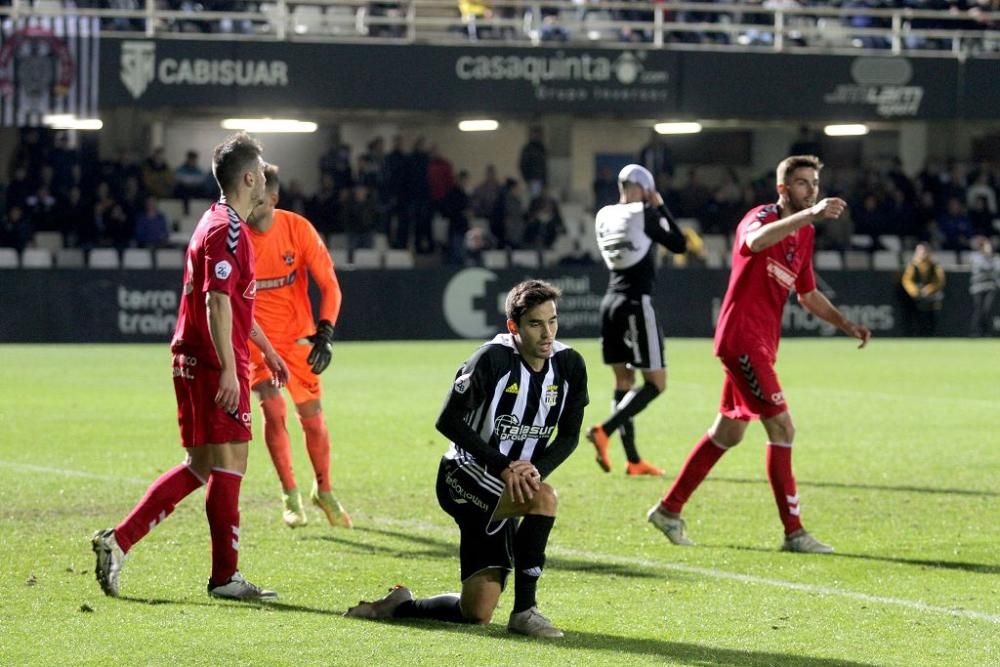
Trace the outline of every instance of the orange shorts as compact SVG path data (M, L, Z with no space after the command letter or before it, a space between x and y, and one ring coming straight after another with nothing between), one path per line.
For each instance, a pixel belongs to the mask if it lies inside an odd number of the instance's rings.
M287 388L295 404L299 405L308 401L321 399L321 385L320 378L311 371L311 367L306 360L312 348L312 343L276 343L272 342L278 355L282 357L289 369L289 380ZM256 346L251 345L251 389L259 384L271 381L271 373L264 362L263 355Z

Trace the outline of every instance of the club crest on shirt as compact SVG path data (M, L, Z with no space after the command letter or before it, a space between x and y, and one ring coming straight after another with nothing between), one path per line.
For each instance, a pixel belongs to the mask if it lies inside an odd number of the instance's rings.
M543 396L544 404L548 407L553 407L557 405L558 401L558 385L548 385L545 389L544 398Z
M283 253L282 258L285 264L289 266L293 265L295 260L295 256L294 251L288 250Z

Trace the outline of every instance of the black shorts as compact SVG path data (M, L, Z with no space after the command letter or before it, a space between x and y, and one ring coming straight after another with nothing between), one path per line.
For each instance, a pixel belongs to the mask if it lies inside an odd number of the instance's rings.
M604 364L627 364L639 370L658 370L666 368L665 350L662 330L658 323L650 295L644 295L639 299L632 299L622 294L605 294L601 304L601 338Z
M513 563L513 541L517 523L516 519L493 520L493 515L499 503L504 484L500 479L490 474L470 457L465 456L455 459L442 458L437 477L436 489L439 505L453 518L460 528L460 564L462 581L485 569L495 568L501 570L501 588L505 583Z

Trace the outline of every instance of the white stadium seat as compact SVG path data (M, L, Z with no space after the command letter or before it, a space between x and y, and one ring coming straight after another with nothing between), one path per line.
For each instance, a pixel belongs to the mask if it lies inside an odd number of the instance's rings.
M0 269L15 269L19 267L19 256L17 251L15 248L5 247L0 247Z
M336 269L343 269L348 267L349 261L347 250L340 248L329 248L329 254Z
M33 240L34 246L52 251L53 253L64 247L64 241L62 233L57 231L40 231L35 233Z
M373 249L355 249L352 258L353 265L357 268L381 268L381 253Z
M817 251L814 256L814 268L824 270L838 270L843 269L843 259L840 253L836 251Z
M21 259L21 264L22 268L52 268L53 264L53 254L48 248L27 248L22 252Z
M508 254L506 250L499 249L495 250L487 250L482 253L483 263L485 268L500 270L508 268L509 264Z
M88 266L92 269L118 269L120 266L120 258L117 250L113 248L95 248L90 251L88 259Z
M520 249L514 250L511 254L511 265L516 267L533 268L538 268L540 265L539 253L534 250Z
M161 248L154 251L155 264L158 269L184 269L185 255L184 251L173 248Z
M410 269L414 267L414 257L408 250L394 249L385 250L383 255L386 269Z
M85 268L86 264L84 250L77 248L63 248L56 251L55 258L57 268L69 268L74 269Z
M153 269L153 259L151 251L145 248L129 248L124 251L122 259L122 267L126 269Z
M888 250L883 250L874 252L872 257L873 261L873 268L877 270L890 270L894 271L900 269L899 252Z

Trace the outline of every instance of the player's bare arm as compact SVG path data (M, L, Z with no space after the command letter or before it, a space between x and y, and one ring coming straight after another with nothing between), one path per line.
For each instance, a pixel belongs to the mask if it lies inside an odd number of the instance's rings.
M221 370L219 387L214 400L223 409L229 412L235 411L238 407L240 394L236 371L235 355L232 344L232 308L229 295L218 291L209 291L206 297L206 304L209 333L219 361Z
M265 363L272 374L271 384L275 387L282 387L286 385L289 377L289 371L283 359L277 354L262 328L254 318L249 335L250 341L254 343L261 351L263 355Z
M774 245L786 237L807 225L815 223L839 218L847 207L846 202L842 199L834 197L824 199L810 207L796 212L771 224L758 226L747 234L745 243L748 249L754 254Z
M836 327L847 335L860 340L859 349L866 346L872 335L869 329L846 318L829 300L820 290L815 290L798 296L799 303L809 312Z

